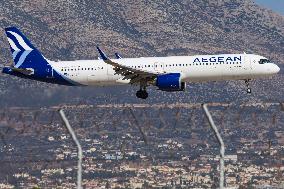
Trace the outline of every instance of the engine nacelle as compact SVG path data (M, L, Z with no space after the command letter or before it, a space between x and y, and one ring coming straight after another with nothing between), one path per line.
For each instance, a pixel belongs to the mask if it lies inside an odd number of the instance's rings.
M171 92L178 91L184 91L186 87L186 83L185 82L181 82L181 74L179 73L171 73L169 74L161 75L157 77L156 81L156 85L159 89L159 90Z

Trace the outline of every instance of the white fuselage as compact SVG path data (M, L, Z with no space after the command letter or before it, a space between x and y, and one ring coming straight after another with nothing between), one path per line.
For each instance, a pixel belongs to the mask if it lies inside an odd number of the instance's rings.
M184 82L203 82L210 81L233 80L238 80L253 79L266 76L271 76L279 72L279 67L272 63L259 64L259 60L265 57L249 54L228 54L226 55L211 55L189 56L158 57L138 58L115 59L114 61L122 65L151 72L151 71L167 73L181 73L181 80ZM78 61L71 61L49 62L53 69L68 79L82 85L107 85L126 84L130 82L127 80L122 80L123 76L117 74L116 76L112 66L107 64L102 60L80 60Z

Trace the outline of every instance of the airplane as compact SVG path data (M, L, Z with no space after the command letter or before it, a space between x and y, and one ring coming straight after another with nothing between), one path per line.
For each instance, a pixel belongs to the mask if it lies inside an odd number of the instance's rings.
M272 76L276 74L280 71L279 67L263 56L251 54L231 54L209 55L185 56L157 57L124 58L116 52L116 59L110 59L98 46L99 59L95 60L56 61L52 61L43 56L39 50L15 27L10 27L5 30L12 54L14 62L12 66L5 66L2 71L3 73L23 78L62 85L75 86L99 86L128 84L138 86L139 90L137 91L136 96L141 99L148 99L147 87L154 86L162 91L171 92L186 91L186 83L233 80L244 80L247 88L247 93L251 93L250 82L253 79Z

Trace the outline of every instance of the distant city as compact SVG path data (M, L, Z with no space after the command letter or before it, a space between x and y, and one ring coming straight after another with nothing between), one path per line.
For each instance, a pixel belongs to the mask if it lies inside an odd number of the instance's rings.
M141 104L135 107L120 105L115 106L111 105L90 106L85 105L66 107L66 113L71 123L74 127L84 149L83 170L83 184L85 188L198 188L217 188L219 180L219 148L216 140L199 105L175 104L166 106ZM61 121L56 110L60 107L52 107L39 110L14 108L2 110L0 114L1 134L1 149L0 188L74 188L76 184L76 162L77 157L76 148ZM225 182L227 187L234 188L264 188L268 186L279 188L284 188L284 130L284 104L277 105L273 104L264 105L258 104L239 107L219 104L210 108L215 120L218 125L226 143L225 170Z

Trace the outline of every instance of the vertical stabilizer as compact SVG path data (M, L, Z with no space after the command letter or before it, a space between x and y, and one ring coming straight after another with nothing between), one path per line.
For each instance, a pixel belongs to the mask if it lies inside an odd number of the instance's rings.
M32 44L27 38L27 37L20 32L17 28L13 27L10 27L5 29L5 30L12 54L14 62L14 67L17 68L31 68L40 67L44 66L48 64L46 59L43 56Z

